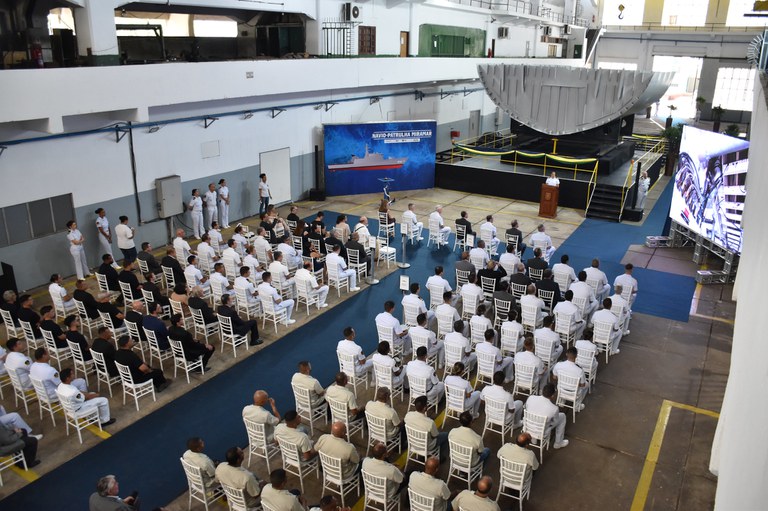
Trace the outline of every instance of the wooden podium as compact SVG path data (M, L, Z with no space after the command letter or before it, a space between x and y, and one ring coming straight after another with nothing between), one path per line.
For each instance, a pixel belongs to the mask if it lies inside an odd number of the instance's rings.
M559 188L554 186L550 186L546 184L541 184L540 204L538 216L548 218L557 218L557 209L559 197Z

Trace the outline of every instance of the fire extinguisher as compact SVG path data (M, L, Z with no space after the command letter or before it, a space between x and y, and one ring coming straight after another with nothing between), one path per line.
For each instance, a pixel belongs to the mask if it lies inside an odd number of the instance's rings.
M43 54L42 47L38 44L33 44L30 50L31 60L37 68L44 68Z

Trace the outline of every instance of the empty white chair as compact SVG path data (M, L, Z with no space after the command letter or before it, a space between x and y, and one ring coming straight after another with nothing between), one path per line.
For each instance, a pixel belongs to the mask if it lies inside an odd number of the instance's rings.
M461 444L449 439L450 459L448 482L450 482L451 478L456 478L467 483L467 488L470 489L473 481L481 476L483 463L472 464L473 452L473 447Z
M309 389L298 386L292 383L292 387L296 404L296 410L299 416L308 422L310 426L311 437L314 433L314 422L321 420L327 425L327 410L328 406L326 401L318 402L313 401Z
M395 263L396 261L396 248L389 246L389 239L385 237L377 237L378 251L378 256L377 263L383 260L386 262L388 270L390 266L390 262Z
M337 494L340 496L342 508L345 504L345 496L350 493L360 494L360 475L356 472L352 475L345 478L343 471L341 459L330 456L322 452L318 453L320 459L323 475L323 493L325 494L326 490Z
M500 461L500 475L499 488L496 499L497 503L501 495L507 496L519 501L520 511L522 511L522 501L529 498L532 478L532 470L528 469L527 464L510 461L502 458ZM515 490L517 494L508 493L503 490L508 489Z
M319 477L319 468L320 466L318 457L306 461L302 459L298 446L283 439L276 437L281 451L283 463L283 467L286 472L296 475L300 480L301 493L304 493L303 479L305 474L314 471L316 476Z
M100 431L102 428L101 422L98 407L77 409L74 402L60 395L57 390L57 396L65 417L66 432L69 436L69 426L71 425L77 432L80 443L83 443L81 431L91 425L98 425Z
M367 472L363 469L362 473L364 485L364 510L372 506L375 510L374 504L382 506L383 511L389 511L395 509L400 510L400 499L396 498L392 499L387 496L387 478L374 475Z
M190 384L189 371L199 370L204 376L203 355L200 355L197 360L190 361L186 359L181 342L173 339L169 339L171 347L172 354L174 361L174 378L176 378L178 368L181 368L185 372L187 383Z
M179 459L186 475L189 489L189 498L188 505L191 510L192 498L202 503L207 511L209 505L213 504L224 495L224 490L220 485L213 489L206 488L200 468L190 464L182 458Z
M273 457L279 454L280 450L275 443L267 440L264 424L255 422L247 418L243 418L248 437L248 464L250 467L251 461L251 456L255 455L264 459L267 466L267 472L271 472L269 460Z
M231 320L231 318L217 314L219 322L219 331L221 343L221 352L223 353L225 344L230 344L233 349L233 356L237 357L236 348L239 346L244 344L247 352L249 348L248 335L238 335L234 332Z
M155 391L152 379L142 383L134 383L132 375L128 366L116 362L123 388L123 405L125 405L126 396L130 395L134 397L137 411L139 410L139 398L148 395L152 396L153 401L156 401Z

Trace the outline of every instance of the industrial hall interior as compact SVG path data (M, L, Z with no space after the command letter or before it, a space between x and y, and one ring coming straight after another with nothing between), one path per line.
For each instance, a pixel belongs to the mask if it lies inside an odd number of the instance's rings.
M0 0L0 511L76 509L94 511L321 511L764 510L768 499L768 408L759 404L768 382L768 315L758 312L768 286L768 202L758 196L768 179L768 1L747 0Z

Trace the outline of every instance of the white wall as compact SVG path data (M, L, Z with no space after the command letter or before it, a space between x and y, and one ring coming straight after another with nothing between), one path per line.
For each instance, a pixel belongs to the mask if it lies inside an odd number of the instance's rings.
M768 388L768 345L765 341L765 333L768 329L768 317L764 312L764 296L768 281L768 274L763 270L768 252L768 223L764 221L768 212L768 204L761 193L768 188L768 173L764 172L764 162L768 160L768 145L754 142L768 140L768 83L756 90L751 129L750 166L747 181L748 191L743 217L744 241L734 297L737 301L729 377L717 429L710 467L719 476L714 510L764 510L768 501L768 439L765 432L768 421L768 408L764 407L763 390Z

